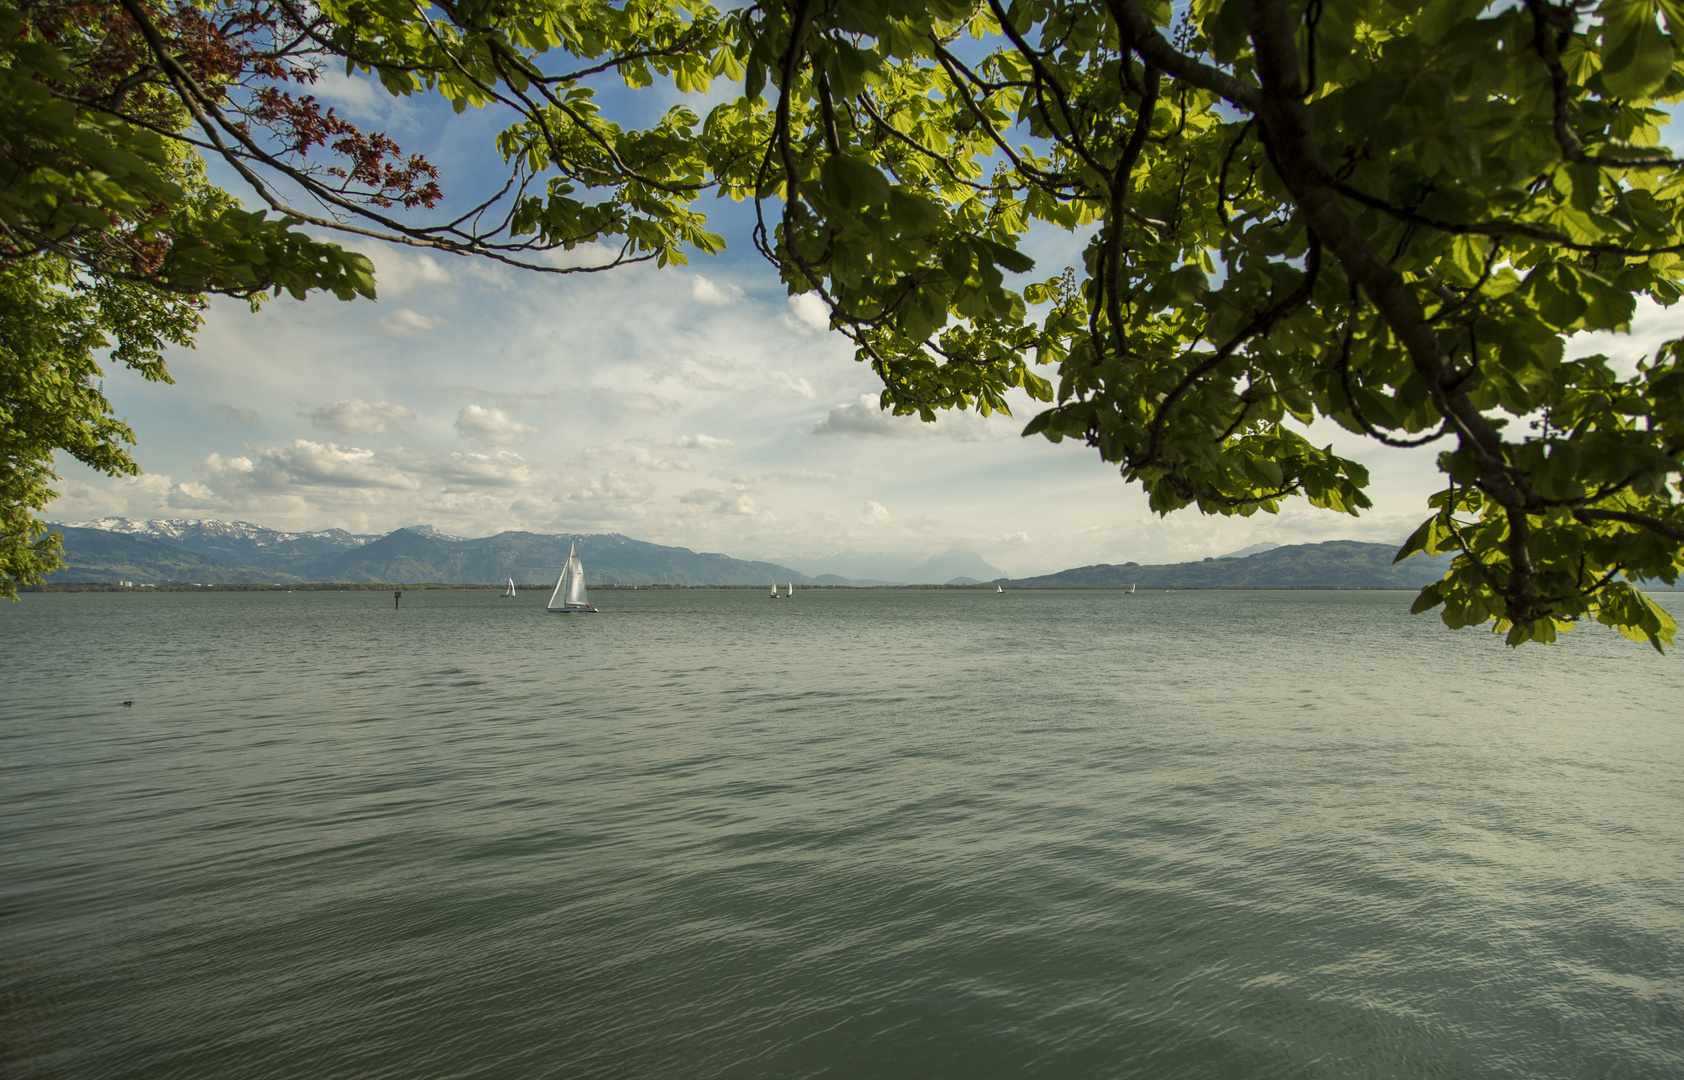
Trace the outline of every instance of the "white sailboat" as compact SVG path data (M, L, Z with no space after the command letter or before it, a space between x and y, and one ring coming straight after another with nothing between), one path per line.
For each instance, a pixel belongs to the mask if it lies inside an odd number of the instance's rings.
M1003 586L997 586L997 594L1003 594L1004 592Z
M582 565L574 542L571 546L568 560L547 605L546 610L553 613L598 613L597 609L588 602Z
M778 592L775 581L775 578L770 587L770 599L776 600L784 597Z
M1131 587L1129 591L1129 595L1134 595L1137 590L1137 584L1131 584Z
M500 598L509 599L517 598L515 586L511 576L508 580L507 588Z
M784 598L788 599L793 597L793 581L787 585L787 591Z

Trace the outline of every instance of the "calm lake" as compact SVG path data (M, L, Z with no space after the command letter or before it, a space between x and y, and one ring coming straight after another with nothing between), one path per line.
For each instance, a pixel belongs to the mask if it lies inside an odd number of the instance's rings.
M410 591L396 612L389 592L29 595L0 609L0 1071L8 1077L1684 1077L1684 663L1594 626L1524 650L1406 612L1412 593L812 591L772 604L761 591L596 591L602 616L545 616L545 593Z

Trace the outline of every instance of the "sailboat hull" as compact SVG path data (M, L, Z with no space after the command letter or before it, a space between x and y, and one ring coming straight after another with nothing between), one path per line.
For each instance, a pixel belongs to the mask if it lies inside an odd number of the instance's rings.
M583 607L546 608L546 611L553 614L600 613L600 610L588 605Z

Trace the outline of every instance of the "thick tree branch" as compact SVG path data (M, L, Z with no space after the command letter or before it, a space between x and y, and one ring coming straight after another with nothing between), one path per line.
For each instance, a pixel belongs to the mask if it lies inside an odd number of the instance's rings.
M1460 393L1446 389L1456 375L1419 303L1403 276L1375 251L1338 204L1335 189L1321 159L1303 100L1295 37L1297 23L1284 0L1252 0L1245 10L1263 89L1258 109L1271 159L1312 228L1370 300L1407 351L1418 376L1426 383L1436 407L1458 430L1460 444L1478 464L1479 486L1502 506L1510 518L1509 557L1514 571L1505 594L1510 619L1519 624L1537 619L1531 585L1534 574L1528 543L1530 528L1525 511L1528 496L1517 488L1496 427Z
M1258 89L1176 50L1162 35L1140 0L1107 0L1113 18L1132 40L1133 47L1142 57L1178 79L1215 93L1233 105L1251 111L1258 108L1262 95Z
M1678 543L1684 543L1684 528L1648 516L1619 511L1585 509L1573 511L1573 518L1584 523L1600 522L1617 522L1645 529Z

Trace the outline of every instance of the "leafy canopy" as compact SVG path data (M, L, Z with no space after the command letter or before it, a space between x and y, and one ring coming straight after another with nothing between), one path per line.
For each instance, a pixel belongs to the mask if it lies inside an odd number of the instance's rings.
M793 293L817 293L884 383L883 406L929 419L943 407L1005 412L1012 387L1046 404L1025 433L1083 440L1148 492L1154 510L1250 515L1296 497L1343 514L1369 507L1366 470L1304 436L1318 416L1391 448L1436 444L1446 485L1400 554L1457 552L1446 578L1422 591L1416 610L1440 607L1452 627L1493 621L1510 643L1545 640L1591 616L1660 647L1676 627L1634 584L1641 578L1675 582L1683 565L1684 345L1673 343L1626 375L1600 356L1569 358L1570 334L1628 328L1639 297L1673 304L1684 267L1684 169L1660 141L1661 105L1684 94L1679 0L1488 4L1478 0L1193 0L1179 15L1163 0L941 0L916 6L876 0L770 0L724 14L696 1L442 3L424 20L405 4L327 3L342 51L400 93L431 86L462 108L500 103L521 113L499 143L521 179L543 167L573 183L617 185L659 213L714 185L761 208L756 241ZM742 92L701 119L680 106L651 131L625 132L595 112L588 74L610 69L634 87L661 75L683 91L739 79ZM1033 264L1017 248L1028 230L1050 224L1087 237L1081 266L1017 285ZM594 61L569 73L547 59L553 51ZM557 210L534 207L521 226L542 230Z
M615 190L620 151L592 146L568 149L590 160L582 186L599 194L590 203L570 198L568 183L552 178L535 194L529 182L552 164L535 146L514 166L523 178L461 216L428 215L443 197L432 165L380 133L363 132L307 92L327 63L346 62L332 45L346 35L320 7L278 0L0 0L0 371L0 597L60 566L57 544L35 515L53 498L52 455L63 451L108 474L133 474L132 431L116 420L98 384L102 357L165 381L162 348L191 345L205 297L218 293L259 303L266 294L328 292L344 300L375 295L371 261L322 237L334 234L380 239L491 258L548 272L586 271L600 267L558 267L540 259L546 250L620 238L618 263L679 258L678 244L713 245L679 196ZM636 18L610 27L621 44L671 30L671 18L656 27ZM244 187L239 198L206 180L206 160L216 161ZM658 138L639 135L656 157L663 151Z

